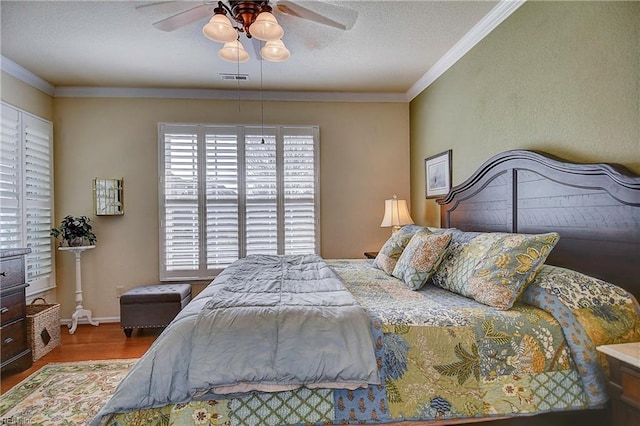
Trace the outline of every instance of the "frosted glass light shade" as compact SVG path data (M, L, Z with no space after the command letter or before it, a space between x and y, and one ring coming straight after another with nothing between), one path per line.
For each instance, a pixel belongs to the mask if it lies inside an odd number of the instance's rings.
M265 45L260 52L262 57L266 60L272 62L281 62L287 60L290 56L290 52L281 40L277 40L273 41L268 41Z
M234 63L241 63L245 62L249 59L249 55L242 45L238 40L234 40L234 41L226 43L223 47L218 53L219 57L226 61Z
M283 29L277 22L276 18L269 12L261 12L256 18L254 22L250 25L249 30L250 34L257 39L264 41L272 41L280 39L284 33Z
M236 29L232 26L231 22L227 16L222 14L215 14L203 28L203 34L208 38L216 42L227 43L236 40L238 36Z
M399 200L395 194L392 199L385 200L385 211L381 226L382 227L393 227L392 233L395 233L401 226L414 223L410 216L408 209L406 200Z

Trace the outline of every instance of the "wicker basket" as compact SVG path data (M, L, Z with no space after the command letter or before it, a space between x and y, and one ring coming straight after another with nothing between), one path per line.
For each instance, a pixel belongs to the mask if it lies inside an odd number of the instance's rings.
M60 304L47 304L46 300L42 298L35 298L31 304L26 306L27 338L29 346L32 352L32 357L34 362L49 352L56 347L60 345L60 323L59 316ZM35 304L39 299L44 304Z

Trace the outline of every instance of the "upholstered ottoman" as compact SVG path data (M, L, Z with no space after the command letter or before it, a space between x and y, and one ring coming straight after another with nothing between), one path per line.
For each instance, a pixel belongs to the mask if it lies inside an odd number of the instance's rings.
M133 328L145 328L166 327L175 317L191 300L191 284L166 284L142 286L134 288L121 295L120 300L120 322L126 336L130 338Z

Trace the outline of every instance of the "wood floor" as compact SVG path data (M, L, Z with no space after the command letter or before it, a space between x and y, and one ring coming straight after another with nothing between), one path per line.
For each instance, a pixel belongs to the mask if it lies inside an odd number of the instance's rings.
M105 323L96 327L88 324L79 324L74 334L70 336L67 326L61 326L61 345L54 349L34 363L32 367L22 372L1 377L0 392L4 393L44 365L54 362L65 362L91 360L135 358L142 356L162 330L158 329L135 329L131 338L127 338L120 327L119 323Z
M40 359L29 369L23 372L1 377L1 393L4 393L44 365L54 362L65 362L91 360L137 358L143 355L163 329L135 329L131 338L126 338L118 323L100 324L96 327L86 324L79 325L75 333L70 335L66 326L61 327L61 345ZM579 412L560 413L476 423L474 425L501 426L564 426L568 425L591 426L601 426L609 424L609 413L605 410L588 410ZM415 422L397 423L398 426L433 426L435 423ZM437 424L442 425L455 423L442 422Z

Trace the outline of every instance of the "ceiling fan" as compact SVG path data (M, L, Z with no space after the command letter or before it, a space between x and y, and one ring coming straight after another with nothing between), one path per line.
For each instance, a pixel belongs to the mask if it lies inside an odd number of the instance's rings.
M273 14L283 14L315 22L343 30L350 30L354 25L358 16L358 12L350 8L333 4L318 0L304 0L300 1L284 0L279 0L272 2L268 0L246 1L229 0L227 9L232 11L232 15L238 23L246 24L246 17L255 19L260 10L266 7L271 7L274 2ZM195 6L153 23L154 27L164 31L173 31L204 18L212 16L216 7L220 7L219 3L225 2L211 1ZM179 1L162 1L136 6L137 10L170 6L183 3Z
M228 5L222 1L203 3L153 23L154 27L164 31L172 31L212 15L211 20L203 28L204 35L214 41L224 43L224 47L217 53L223 60L240 63L248 60L249 56L239 39L239 34L243 33L250 39L259 57L274 62L281 62L288 59L291 54L282 41L284 31L275 18L273 9L269 0L227 0ZM350 30L357 20L358 12L352 9L316 0L293 1L289 0L275 0L275 12L308 20L343 30ZM164 1L138 6L136 9L176 6L177 1ZM267 42L263 47L258 40Z

